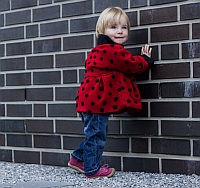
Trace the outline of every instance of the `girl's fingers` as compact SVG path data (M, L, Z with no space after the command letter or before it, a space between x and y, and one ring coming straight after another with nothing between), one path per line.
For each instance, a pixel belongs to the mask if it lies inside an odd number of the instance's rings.
M151 55L152 49L151 47L149 50L149 54Z
M149 45L146 44L145 47L145 51L148 52L149 50Z
M148 47L150 46L146 44L143 48L142 46L141 53L142 54L144 54L150 57L151 56L152 48Z
M144 54L145 52L144 47L142 47L141 52L141 54Z

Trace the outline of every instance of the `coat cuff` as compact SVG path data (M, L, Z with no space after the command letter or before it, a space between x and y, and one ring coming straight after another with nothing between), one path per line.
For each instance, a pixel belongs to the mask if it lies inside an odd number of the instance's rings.
M147 61L148 65L148 68L152 67L154 64L154 60L146 55L142 54L144 55L140 55Z

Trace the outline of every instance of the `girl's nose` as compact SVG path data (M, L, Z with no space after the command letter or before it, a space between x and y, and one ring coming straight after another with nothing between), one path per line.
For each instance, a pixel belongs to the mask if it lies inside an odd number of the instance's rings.
M118 30L118 33L122 33L122 29L120 27Z

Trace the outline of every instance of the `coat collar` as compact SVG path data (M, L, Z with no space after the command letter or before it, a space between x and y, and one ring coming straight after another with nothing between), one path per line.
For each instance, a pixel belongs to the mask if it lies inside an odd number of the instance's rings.
M105 44L117 44L115 42L110 39L107 35L101 34L98 36L97 43L98 45Z

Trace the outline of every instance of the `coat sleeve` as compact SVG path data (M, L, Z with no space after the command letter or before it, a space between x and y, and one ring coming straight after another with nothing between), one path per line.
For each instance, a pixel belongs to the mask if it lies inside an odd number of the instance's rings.
M141 56L134 56L128 51L123 48L117 52L115 64L115 69L118 71L122 72L124 74L139 74L147 70L149 66L149 65L146 59L148 58Z

